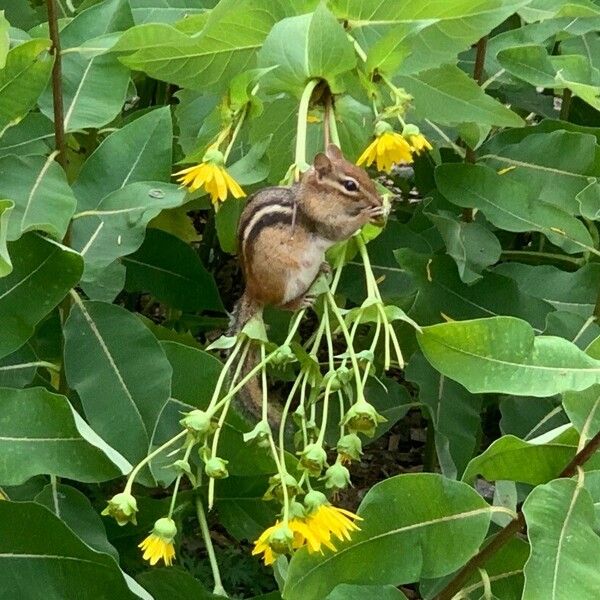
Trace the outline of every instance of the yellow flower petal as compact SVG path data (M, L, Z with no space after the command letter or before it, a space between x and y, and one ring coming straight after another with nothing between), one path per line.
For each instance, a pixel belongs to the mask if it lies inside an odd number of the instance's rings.
M172 562L175 557L175 551L172 541L168 541L153 533L151 533L138 546L143 552L143 559L149 562L152 567L157 564L159 560L163 560L166 566L171 566Z

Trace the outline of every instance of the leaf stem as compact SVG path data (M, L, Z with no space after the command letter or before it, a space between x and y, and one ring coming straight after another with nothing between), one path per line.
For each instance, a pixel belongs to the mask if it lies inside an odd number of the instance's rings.
M308 111L310 100L313 92L318 83L318 79L309 80L304 89L299 103L297 127L295 154L296 173L299 174L299 171L303 171L307 167L306 154L307 122Z

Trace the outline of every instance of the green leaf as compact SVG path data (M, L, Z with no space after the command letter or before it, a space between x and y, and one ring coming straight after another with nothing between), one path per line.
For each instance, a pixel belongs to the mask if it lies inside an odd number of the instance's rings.
M12 199L15 204L8 227L7 238L12 242L28 231L41 230L59 240L63 238L75 209L76 200L69 186L64 172L53 154L46 158L41 156L21 157L10 155L0 158L0 196Z
M78 392L88 421L107 441L134 464L146 456L158 417L169 399L172 370L162 348L152 334L133 314L118 306L97 302L82 302L78 299L73 305L64 328L65 344L65 371L70 386Z
M155 229L148 229L144 242L137 252L124 258L122 262L127 268L126 290L131 291L147 291L159 300L175 308L190 312L202 310L222 310L222 306L214 279L202 264L196 251L190 246L176 237L165 232Z
M48 484L35 498L35 502L46 507L70 527L69 528L82 540L96 551L111 555L115 560L119 559L118 553L112 545L108 542L102 520L85 495L80 491L68 485L58 484L54 487Z
M167 106L152 111L140 117L107 137L86 161L73 185L73 190L78 200L78 212L97 209L103 199L109 194L118 190L131 183L147 181L169 181L171 176L172 154L172 127L170 111Z
M336 553L327 550L325 555L310 554L304 549L297 552L291 560L283 595L287 600L323 598L340 583L364 585L388 584L396 585L449 574L466 562L479 548L485 537L490 519L491 509L475 491L462 483L450 480L436 474L409 474L393 477L377 484L369 490L357 512L363 519L360 531L353 534L352 540L341 545ZM451 539L453 551L449 553L443 540Z
M416 3L409 0L396 0L392 2L382 2L378 0L364 0L352 2L345 0L334 0L330 3L336 16L348 22L348 27L358 39L373 44L368 53L374 52L378 58L371 64L392 73L399 65L399 72L405 74L415 73L447 63L454 63L458 53L467 49L501 23L527 2L526 0L482 0L474 3L469 0L456 0L451 3L427 0Z
M137 182L128 184L104 197L95 209L80 212L74 216L72 228L72 245L85 258L85 270L84 279L88 281L95 279L107 267L118 258L136 251L143 243L146 225L164 209L179 206L185 201L185 190L176 185L159 182Z
M540 332L545 328L546 316L552 309L551 305L530 295L521 292L516 284L508 278L491 273L486 273L482 280L472 285L466 285L459 278L455 263L450 257L421 255L407 249L402 249L395 252L397 261L406 274L411 276L408 285L404 284L405 293L412 293L415 300L408 314L421 325L428 325L448 319L461 320L507 314L527 320Z
M470 483L479 475L490 481L504 480L521 482L535 485L548 482L556 477L574 456L576 452L576 447L565 443L560 439L548 439L542 437L537 440L525 441L511 435L505 435L494 441L485 451L470 462L463 476L463 481Z
M592 314L600 284L600 265L596 263L590 263L573 272L568 272L549 265L534 266L510 262L512 263L503 263L494 268L494 272L509 277L514 280L522 291L536 298L540 298L549 303L557 310L573 312L587 319Z
M30 388L23 390L1 388L0 393L0 405L2 409L2 416L0 435L0 446L3 459L0 463L0 485L18 485L39 474L50 474L86 482L106 481L127 473L132 466L101 439L71 407L65 396L51 393L42 388Z
M176 596L178 600L217 600L223 597L214 595L204 588L200 582L189 573L181 568L175 567L170 567L160 568L156 567L151 570L147 570L135 576L138 582L147 590L151 593L154 600L171 600Z
M579 213L579 206L575 197L586 188L600 173L599 150L596 137L592 135L565 131L557 131L530 135L517 144L507 145L496 153L482 155L479 160L496 170L506 170L502 176L503 179L519 182L528 187L530 195L560 208L572 214Z
M218 0L129 0L131 10L135 24L139 25L143 23L172 23L196 14L202 14L209 8L214 7Z
M0 360L0 387L23 388L30 384L34 379L38 366L38 359L31 345L28 343Z
M275 70L264 76L263 80L266 91L271 93L286 92L300 96L308 80L313 79L324 79L332 88L337 89L336 80L340 75L354 68L356 63L354 49L343 28L322 2L317 7L314 13L284 19L275 24L265 41L259 53L259 66L268 67L278 66Z
M33 107L49 80L53 62L48 53L51 41L43 39L35 39L25 42L11 49L8 53L4 69L0 70L0 131L24 117L29 110Z
M327 596L325 600L362 600L365 598L377 598L381 600L406 600L406 596L402 592L392 585L384 585L380 586L374 585L351 585L342 583L334 588Z
M439 371L463 385L471 392L494 392L545 397L571 390L580 391L600 381L600 361L591 358L570 342L562 338L547 336L535 336L532 328L527 322L511 317L494 317L485 319L445 323L424 327L422 334L418 335L419 344L428 361Z
M448 125L475 122L481 125L512 127L519 127L524 124L520 117L484 92L475 81L454 65L446 65L439 68L412 75L398 77L394 81L414 97L415 113L416 118L433 118L436 123Z
M10 46L10 41L9 30L10 24L7 20L5 16L4 11L0 11L0 69L2 69L6 66L6 61Z
M186 88L212 90L221 90L227 86L232 76L253 66L256 51L260 48L274 24L286 17L309 11L308 6L317 3L312 0L302 0L293 4L276 0L222 0L211 13L201 33L193 38L168 25L144 25L133 28L126 32L115 47L116 51L135 51L120 59L132 69L140 70L157 79L170 82Z
M31 112L22 120L17 124L7 129L0 138L0 156L5 156L11 154L15 154L20 156L39 155L44 155L48 153L49 145L53 142L54 134L53 122L40 113Z
M126 267L121 261L117 260L100 271L96 277L90 281L82 281L80 285L86 296L91 300L98 300L104 302L112 303L125 286L126 276Z
M477 222L465 222L459 220L447 211L440 211L436 214L425 212L439 231L446 245L447 252L456 262L461 280L468 284L482 279L482 271L489 266L496 263L500 257L502 249L496 236L484 226Z
M562 600L576 598L580 600L595 599L600 585L600 539L594 529L594 506L590 494L583 486L583 475L580 480L556 480L532 490L523 507L531 549L531 554L524 568L525 584L522 599L533 600L541 597Z
M37 324L60 303L68 292L80 279L83 267L83 261L77 253L59 244L33 233L24 235L20 240L8 244L8 249L15 265L10 275L0 279L0 329L3 333L0 337L0 357L6 356L23 345L32 335Z
M429 409L431 424L434 428L436 452L442 473L447 477L454 478L461 475L476 450L479 437L481 433L480 414L483 397L470 394L460 385L446 378L437 372L427 363L422 355L419 353L412 356L406 370L406 379L418 385L419 389L418 399Z
M8 252L7 242L9 219L14 208L14 202L10 200L0 200L0 278L1 278L11 273L12 269L12 264L10 256Z
M88 128L99 128L111 122L120 112L124 104L129 83L129 70L112 54L105 54L114 44L114 36L109 35L89 40L76 47L63 48L62 71L62 89L64 101L64 125L67 132ZM41 111L49 118L53 118L53 104L52 89L50 85L41 97L39 103ZM75 26L83 13L68 26Z
M124 577L115 560L107 554L96 552L74 534L69 527L44 506L29 502L0 502L0 577L6 590L11 590L12 598L49 598L51 593L57 598L77 597L82 599L115 598L126 600L133 600L138 597L130 592Z
M524 184L513 181L485 166L465 164L445 164L436 168L435 174L436 182L441 193L452 203L465 208L475 208L481 210L490 222L501 229L514 232L537 231L543 234L554 244L559 245L566 253L576 253L586 251L594 251L593 242L587 228L578 220L559 207L540 201L532 190Z

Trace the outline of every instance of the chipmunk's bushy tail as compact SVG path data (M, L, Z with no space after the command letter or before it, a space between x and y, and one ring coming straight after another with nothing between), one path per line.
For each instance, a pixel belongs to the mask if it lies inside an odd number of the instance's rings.
M243 415L253 422L259 421L262 417L262 391L258 376L251 379L238 393L236 403ZM234 307L227 335L232 336L239 334L250 319L258 315L262 315L263 306L244 293ZM252 344L247 353L241 371L240 377L245 377L260 361L259 349L257 344ZM280 411L269 403L267 417L272 427L278 427L281 420ZM232 372L236 367L232 365Z

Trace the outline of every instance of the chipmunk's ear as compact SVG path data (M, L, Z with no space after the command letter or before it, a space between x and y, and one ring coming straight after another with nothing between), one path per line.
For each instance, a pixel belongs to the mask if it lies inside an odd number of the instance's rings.
M323 153L318 153L315 157L313 162L313 166L318 177L320 178L331 172L332 168L331 162L327 155Z
M327 146L326 153L327 157L328 157L333 160L341 160L344 158L342 152L339 147L334 144L330 144Z

